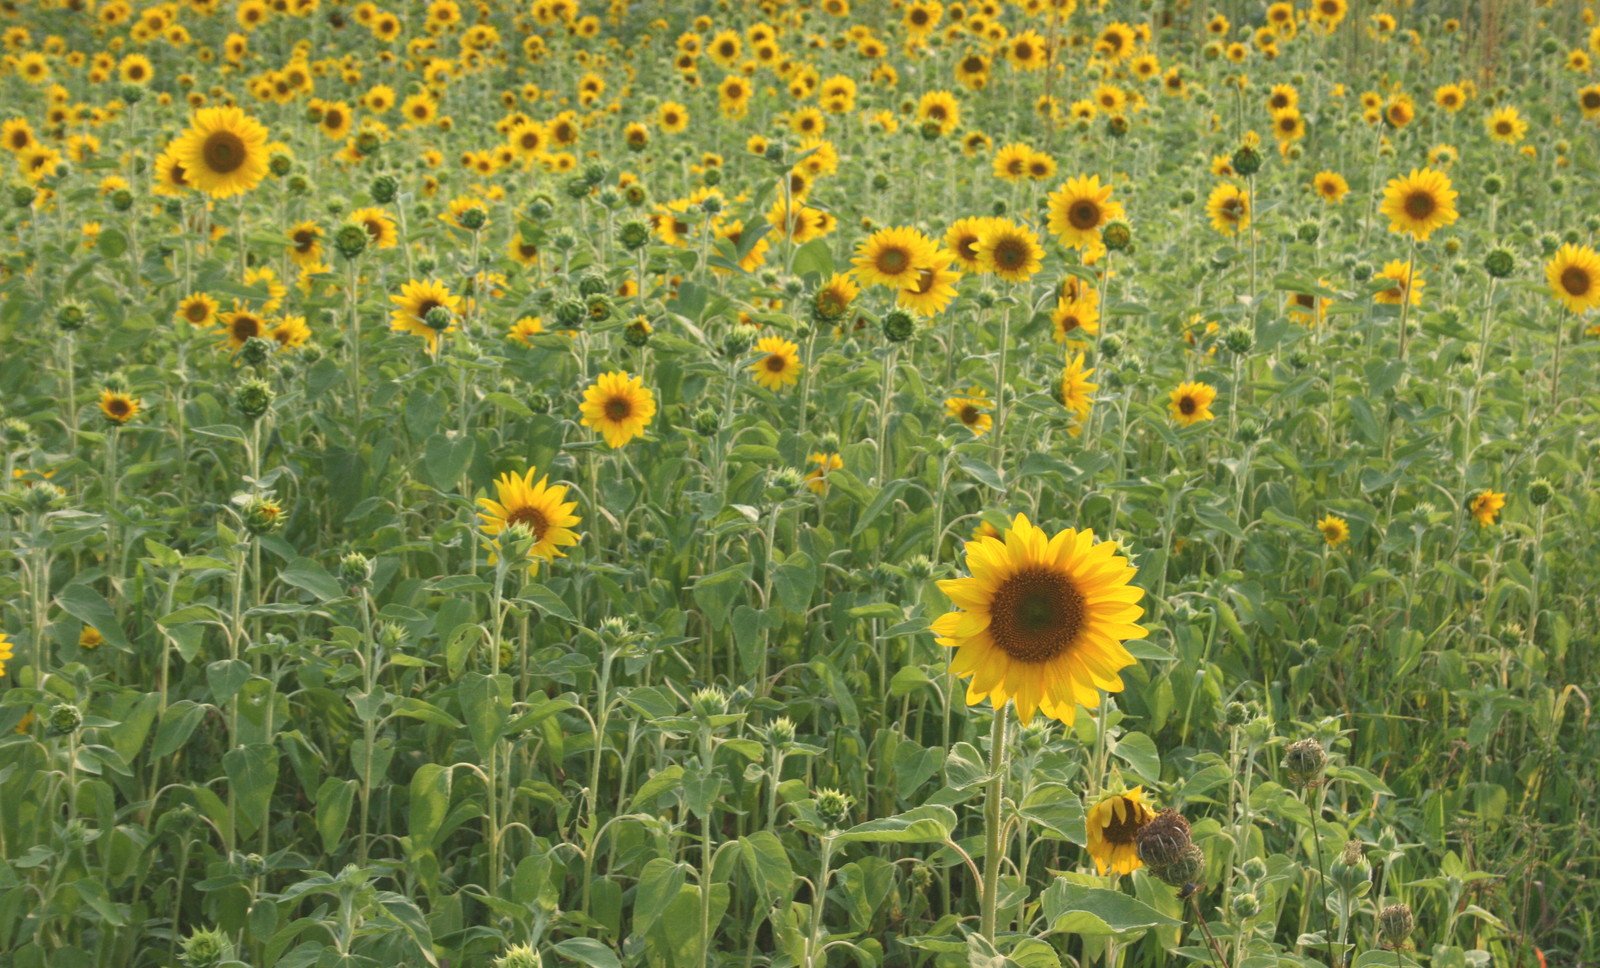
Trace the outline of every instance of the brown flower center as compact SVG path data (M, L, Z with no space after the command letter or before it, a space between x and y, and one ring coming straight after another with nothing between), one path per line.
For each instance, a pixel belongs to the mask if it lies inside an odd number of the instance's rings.
M241 313L234 316L229 325L231 335L237 340L241 342L260 335L262 326L261 321L253 315L246 313Z
M1030 663L1043 663L1069 650L1086 625L1086 604L1083 596L1068 576L1040 566L1031 566L1012 575L1003 582L996 592L990 606L991 621L989 631L996 645L1012 659Z
M1100 222L1100 210L1098 205L1090 200L1080 200L1073 203L1068 210L1068 221L1077 230L1087 230L1093 228Z
M1410 193L1404 198L1403 207L1406 214L1414 219L1421 220L1429 218L1437 211L1438 203L1431 192L1423 190L1418 190Z
M767 356L764 362L765 368L770 372L775 374L784 372L787 368L787 359L782 355L774 353Z
M602 409L607 420L614 422L620 422L629 418L632 413L632 404L626 398L618 397L612 397L607 400Z
M1180 398L1178 405L1180 412L1187 416L1192 415L1197 411L1198 407L1197 403L1193 397L1187 395Z
M1586 295L1591 289L1593 282L1588 272L1580 266L1569 266L1560 274L1560 282L1563 289L1571 296L1578 297Z
M1110 822L1104 830L1103 835L1107 843L1117 846L1124 846L1133 843L1136 835L1141 826L1144 815L1135 802L1126 797L1121 797L1123 811L1119 814L1113 809Z
M202 147L202 155L208 167L215 173L225 175L234 172L245 163L247 151L242 138L230 131L217 131L207 136Z
M877 268L885 274L896 275L906 270L910 262L909 253L901 248L890 248L882 251L879 255L877 261Z
M536 542L542 540L549 527L549 522L542 512L530 506L524 506L511 511L506 518L506 525L522 524L531 532Z
M1028 249L1021 239L1011 238L1006 238L999 241L993 249L993 259L997 267L1010 271L1020 269L1027 264L1028 256Z

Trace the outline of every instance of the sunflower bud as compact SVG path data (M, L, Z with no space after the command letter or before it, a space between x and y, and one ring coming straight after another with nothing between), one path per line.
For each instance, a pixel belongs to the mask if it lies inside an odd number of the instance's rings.
M634 317L626 326L623 334L624 340L629 346L642 347L648 344L653 333L653 327L646 317L640 315Z
M1502 247L1498 247L1490 251L1484 260L1484 268L1492 278L1499 279L1507 278L1515 271L1516 261L1512 251Z
M795 723L786 715L773 721L767 728L766 735L769 742L776 748L783 749L793 745L797 734Z
M703 437L712 437L720 430L721 421L717 412L709 407L702 407L695 412L692 418L692 424L696 433Z
M591 322L603 322L610 319L613 313L613 308L610 298L604 294L597 293L588 297L585 306L585 315Z
M1415 925L1413 912L1407 904L1399 903L1384 907L1379 913L1378 918L1379 932L1387 946L1394 950L1404 945L1414 929Z
M82 712L75 705L65 703L54 706L51 710L47 722L47 732L53 736L65 736L76 732L83 722Z
M691 694L689 704L691 712L699 718L705 719L724 714L726 710L728 700L726 694L714 685L696 690Z
M476 207L464 209L459 216L459 221L462 227L470 231L477 231L483 228L487 221L487 214L482 208Z
M882 321L882 329L887 340L894 343L905 342L915 335L916 327L915 319L909 314L900 310L894 310L885 315Z
M334 248L342 257L348 260L353 260L360 256L366 249L369 239L368 235L364 227L358 225L350 224L341 227L335 235L334 240Z
M130 210L134 202L134 195L127 189L117 189L110 195L109 200L113 209L118 212L126 212Z
M1263 158L1259 151L1251 146L1245 145L1237 149L1231 158L1231 164L1233 168L1240 176L1248 178L1258 172L1262 166Z
M79 331L86 322L88 317L87 312L83 304L73 299L66 299L59 304L56 311L56 322L61 329L67 332Z
M1501 193L1504 188L1504 181L1498 174L1491 174L1484 177L1481 183L1481 189L1485 195L1495 196Z
M1230 903L1230 913L1237 919L1243 921L1256 917L1260 913L1261 905L1257 896L1253 893L1245 892L1234 895Z
M648 243L650 238L650 230L646 224L636 219L623 224L619 234L619 238L624 248L630 251L637 251Z
M451 326L453 319L453 314L449 309L443 306L433 306L423 317L423 323L436 332L443 332Z
M182 941L180 959L185 968L212 968L234 959L234 949L231 941L224 932L216 929L197 929Z
M525 209L529 219L536 222L542 221L549 218L554 213L554 201L549 195L541 194L531 199Z
M516 945L507 949L504 954L494 959L490 968L542 968L542 957L535 949L528 945Z
M339 566L340 577L345 584L353 588L364 584L371 579L373 571L372 562L365 556L358 552L352 551L341 558Z
M1250 327L1244 324L1236 324L1229 327L1224 336L1224 344L1229 351L1237 355L1241 355L1250 351L1254 342L1254 335Z
M1541 478L1534 481L1529 487L1528 496L1530 503L1535 506L1542 506L1549 503L1554 498L1554 487L1548 479Z
M243 505L243 519L245 527L252 535L259 536L272 533L281 529L284 523L284 512L281 506L275 499L264 497L249 497Z
M848 821L853 804L853 798L838 790L831 788L820 788L814 794L817 814L829 830L837 829Z
M384 174L376 177L372 182L369 189L369 193L374 201L381 205L389 204L395 199L399 187L397 179L393 175Z
M554 310L554 316L559 328L564 329L576 329L580 327L588 310L586 303L576 298L566 298L557 303Z
M239 352L239 360L246 365L254 367L259 367L265 364L275 348L274 343L270 340L257 337L251 337L245 341Z
M1269 870L1264 859L1257 857L1251 857L1241 867L1241 871L1245 879L1253 883L1258 882L1267 876Z
M1286 748L1283 765L1291 780L1298 786L1314 786L1319 782L1327 765L1328 759L1326 751L1322 744L1314 738L1307 738L1292 743Z
M1132 243L1132 232L1131 227L1126 221L1119 219L1113 219L1104 226L1101 232L1102 242L1109 251L1119 252L1128 250Z
M563 190L571 199L582 199L588 196L593 186L585 177L579 175L571 178L564 184Z
M249 420L254 421L266 414L270 408L276 394L271 386L263 380L251 379L240 385L235 391L233 399L234 408Z

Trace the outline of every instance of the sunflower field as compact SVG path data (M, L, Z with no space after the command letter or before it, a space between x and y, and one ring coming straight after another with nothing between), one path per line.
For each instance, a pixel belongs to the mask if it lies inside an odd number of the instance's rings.
M1600 397L1600 2L1582 0L12 0L0 7L0 960L3 968L1541 968L1600 964Z

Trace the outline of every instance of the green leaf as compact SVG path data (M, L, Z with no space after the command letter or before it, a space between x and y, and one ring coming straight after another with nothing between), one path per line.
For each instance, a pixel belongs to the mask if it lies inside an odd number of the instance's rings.
M338 598L344 597L345 591L341 584L317 562L309 558L300 557L295 559L279 573L279 578L285 583L309 592L320 602L326 602Z
M792 262L792 270L795 275L802 277L813 277L820 279L829 276L834 272L835 266L831 251L825 239L813 239L796 250Z
M446 767L432 762L421 766L413 775L410 786L409 831L413 852L432 849L439 830L448 811L451 797L451 773Z
M259 828L265 821L278 775L278 753L276 747L269 744L252 744L228 751L223 758L224 771L235 799L243 825L242 834Z
M574 624L578 623L576 617L563 600L545 585L530 583L522 588L518 597L522 600L530 603L541 612Z
M440 491L453 491L459 484L474 453L474 438L450 433L436 433L426 442L424 460L420 468L421 477Z
M503 732L509 710L499 683L495 678L476 672L469 672L462 676L459 688L459 696L463 716L475 747L480 757L486 759Z
M634 898L632 929L634 935L642 936L651 928L668 907L685 881L685 865L657 856L646 863L641 872Z
M1134 732L1118 738L1113 749L1113 754L1128 764L1142 779L1153 783L1159 781L1161 772L1160 756L1155 742L1144 733Z
M1042 910L1052 931L1091 936L1122 935L1141 932L1156 927L1177 927L1182 923L1166 916L1135 898L1117 891L1074 884L1064 878L1058 878L1040 897Z
M326 854L334 854L344 837L358 785L357 781L329 778L319 787L316 798L316 825Z
M873 843L943 843L948 840L957 823L954 811L947 807L936 805L930 805L915 808L900 815L864 822L838 834L836 839L838 843L868 842Z
M157 759L171 755L184 746L206 714L206 707L188 700L180 700L167 708L161 718L151 753Z
M617 955L599 941L587 938L572 938L554 945L551 950L563 957L594 968L621 968L621 963Z

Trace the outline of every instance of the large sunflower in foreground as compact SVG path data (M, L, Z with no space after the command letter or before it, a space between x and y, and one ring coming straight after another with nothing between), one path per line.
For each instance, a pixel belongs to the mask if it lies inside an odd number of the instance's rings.
M208 196L221 199L244 193L255 187L267 175L268 163L266 148L268 133L265 127L236 107L214 107L197 110L190 128L173 143L172 152L180 163L188 183Z
M1089 809L1086 818L1089 851L1099 873L1131 874L1143 866L1134 837L1141 827L1156 816L1144 796L1140 786L1126 792L1106 796Z
M1562 245L1546 266L1546 277L1554 295L1572 313L1581 314L1600 305L1600 254L1588 246L1579 246L1568 243Z
M936 248L932 240L916 229L905 227L881 229L862 242L853 260L856 273L865 283L881 285L898 290L915 287L923 268L928 266Z
M586 388L580 409L583 425L599 432L611 448L619 448L634 438L642 435L656 412L656 403L652 392L643 385L642 378L629 375L621 370L603 374L592 384Z
M1380 211L1390 219L1390 230L1398 234L1408 234L1418 241L1426 241L1433 231L1456 221L1459 215L1454 204L1458 194L1452 189L1450 179L1442 172L1427 168L1412 170L1408 176L1391 179L1386 186Z
M1114 542L1097 542L1092 530L1063 529L1052 537L1019 513L1002 539L987 536L965 544L969 577L938 582L958 609L942 615L931 625L938 643L956 650L950 670L969 680L967 703L975 705L987 697L997 710L1014 700L1020 721L1027 724L1037 711L1066 722L1073 720L1076 706L1098 707L1101 691L1116 692L1124 687L1118 672L1135 662L1121 642L1148 634L1140 624L1142 589L1129 583L1136 573Z
M478 514L482 531L491 538L496 538L512 525L520 524L527 528L534 540L527 554L536 567L537 559L552 560L565 554L559 549L578 543L578 535L571 529L582 520L572 513L577 505L566 500L567 486L549 484L547 475L534 482L536 468L530 466L524 474L505 473L495 480L496 499L481 497L476 500L482 509Z

